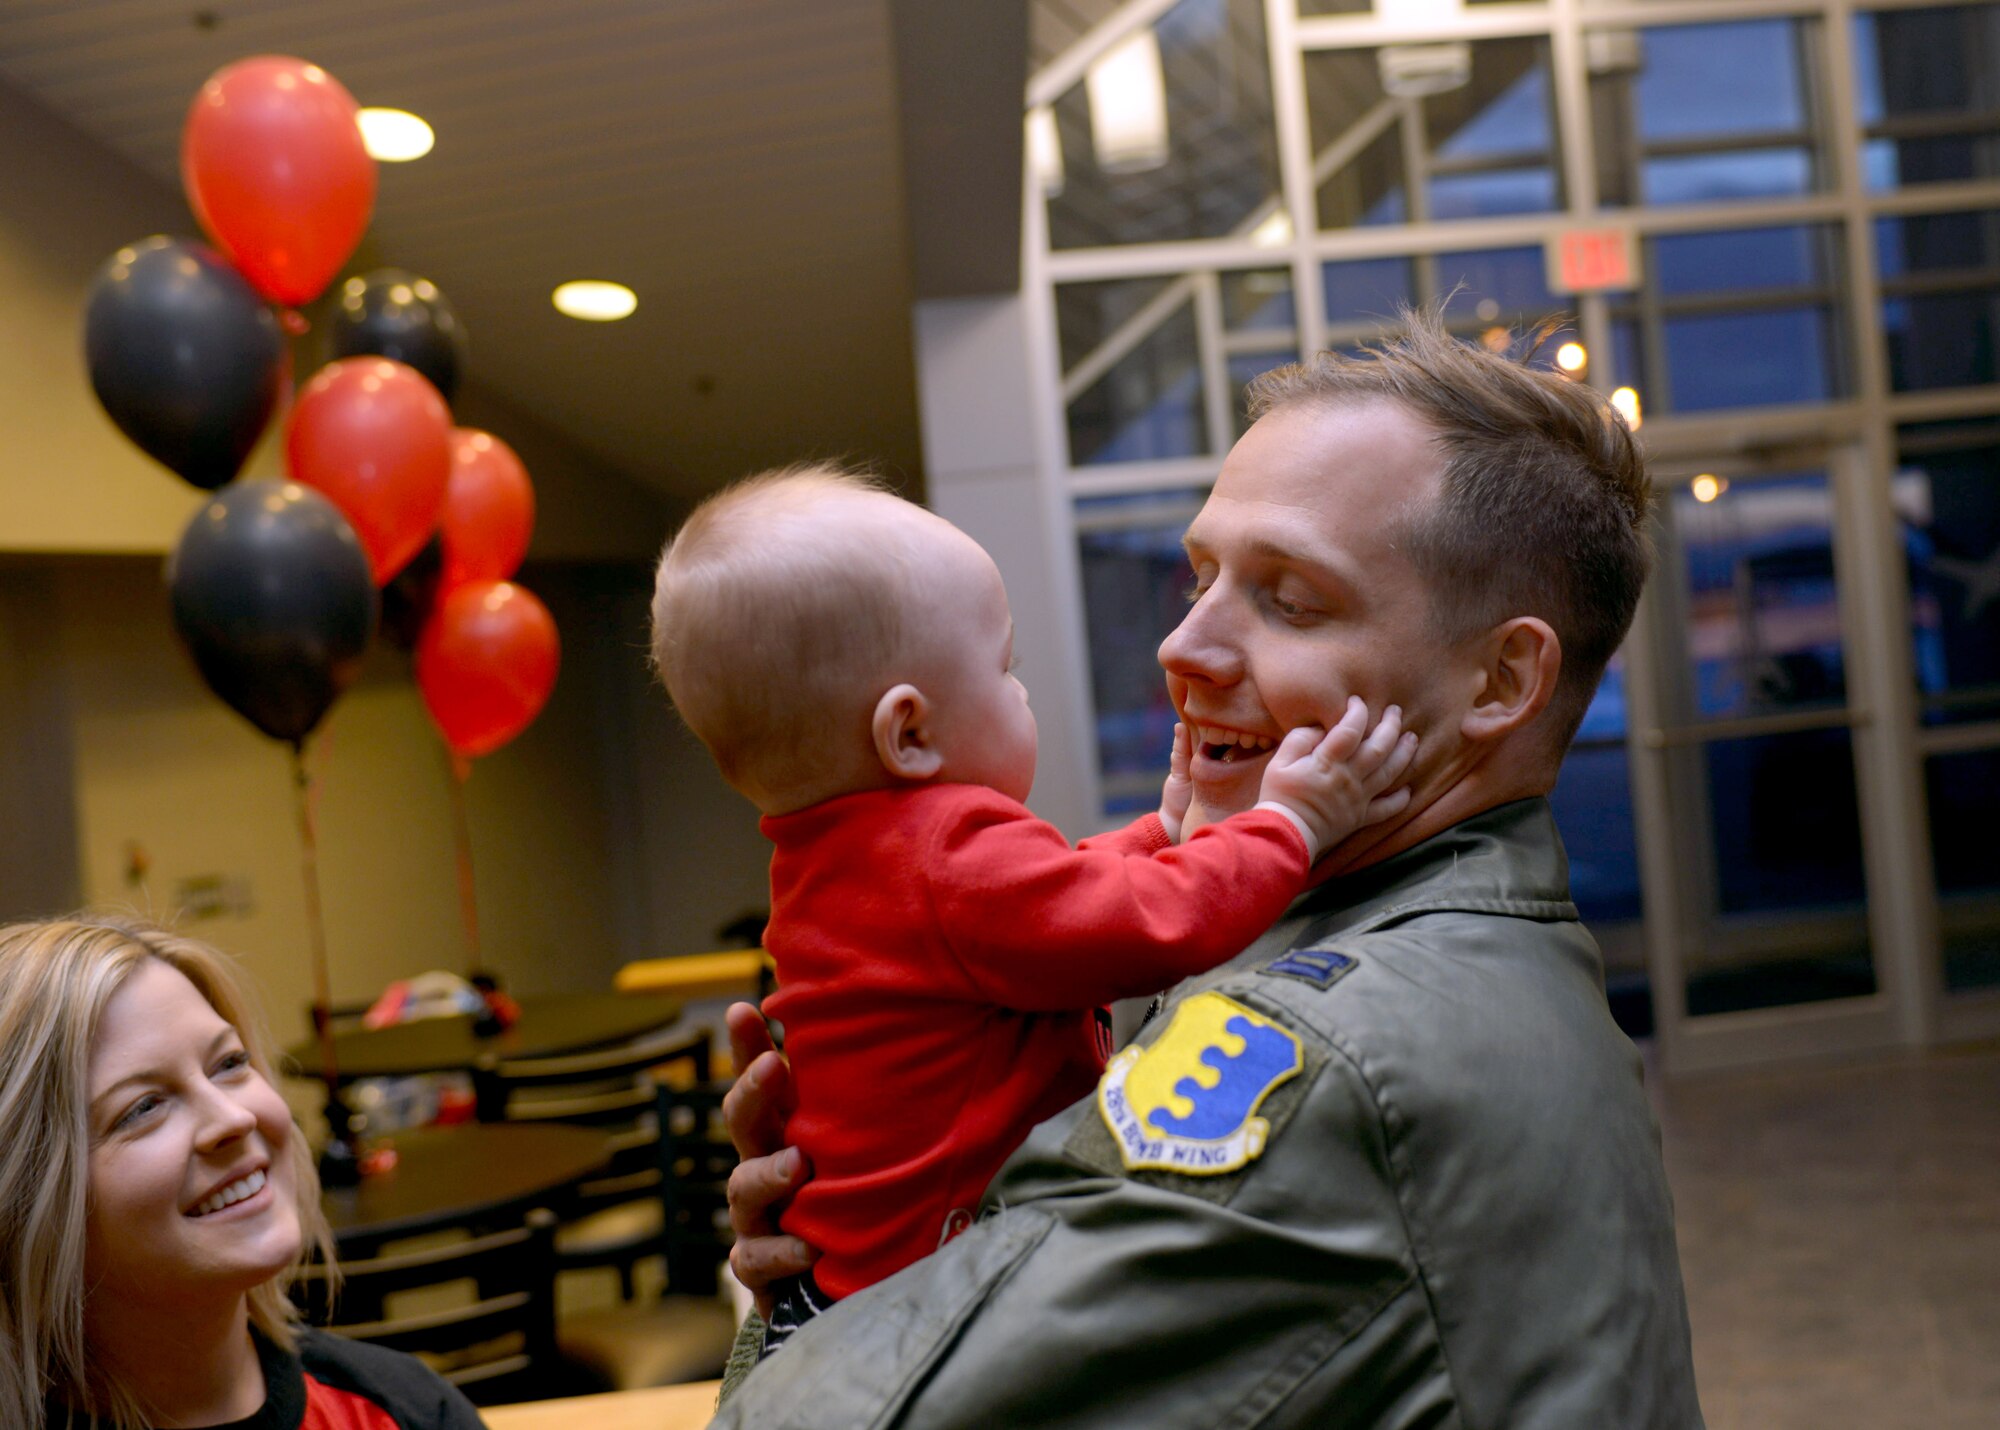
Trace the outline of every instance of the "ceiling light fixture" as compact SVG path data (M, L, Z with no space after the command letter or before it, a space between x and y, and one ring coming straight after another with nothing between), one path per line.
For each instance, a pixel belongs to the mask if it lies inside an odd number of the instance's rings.
M1587 351L1581 344L1576 342L1565 342L1556 351L1554 360L1558 368L1567 373L1573 374L1581 372L1587 364Z
M399 109L372 107L359 110L358 120L367 153L379 162L407 162L427 155L434 146L435 136L432 127L419 116Z
M1633 387L1622 386L1615 389L1610 395L1609 400L1610 404L1624 420L1631 431L1638 431L1641 426L1641 403L1639 395Z
M1129 173L1155 168L1165 163L1169 154L1168 124L1161 57L1157 36L1151 28L1143 28L1117 44L1088 68L1086 79L1095 154L1099 168L1110 173Z
M553 291L552 300L557 310L568 316L586 321L607 322L626 318L635 311L638 302L632 289L618 283L594 280L564 282Z

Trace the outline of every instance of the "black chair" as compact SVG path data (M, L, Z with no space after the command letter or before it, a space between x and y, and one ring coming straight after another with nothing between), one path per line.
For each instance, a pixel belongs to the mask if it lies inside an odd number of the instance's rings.
M720 1293L720 1269L728 1256L727 1180L738 1159L719 1118L726 1083L703 1082L684 1089L662 1083L656 1093L658 1204L667 1279L663 1295L649 1304L624 1306L565 1320L559 1326L560 1347L578 1393L639 1389L720 1377L737 1329L733 1309Z
M603 1175L582 1184L564 1202L564 1219L555 1237L558 1273L610 1268L616 1273L621 1297L630 1302L636 1291L635 1274L639 1262L667 1253L654 1088L664 1080L707 1082L712 1047L707 1029L678 1029L612 1048L559 1058L514 1061L489 1060L475 1071L475 1093L481 1121L559 1121L611 1128L610 1164Z
M710 1074L711 1036L706 1028L665 1030L636 1041L570 1056L508 1061L489 1054L473 1071L477 1116L483 1122L550 1120L597 1126L634 1125L651 1110L655 1070L669 1063L686 1062L696 1081L706 1082Z
M292 1291L311 1322L345 1337L420 1355L477 1404L488 1405L564 1393L570 1390L556 1346L554 1215L539 1209L529 1212L521 1226L436 1245L342 1262L340 1292L331 1296L324 1266L308 1267ZM390 1297L468 1280L475 1289L457 1304L429 1304L421 1311L391 1312ZM442 1289L426 1302L451 1301Z

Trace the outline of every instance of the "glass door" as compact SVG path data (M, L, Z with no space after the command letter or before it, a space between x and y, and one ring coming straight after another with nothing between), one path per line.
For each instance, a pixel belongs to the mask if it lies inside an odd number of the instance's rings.
M1656 464L1658 563L1627 651L1631 769L1645 893L1648 958L1657 1028L1669 1070L1721 1066L1894 1043L1898 1027L1871 920L1867 760L1874 756L1859 735L1869 723L1853 574L1867 552L1850 529L1848 492L1864 469L1859 451L1843 447Z

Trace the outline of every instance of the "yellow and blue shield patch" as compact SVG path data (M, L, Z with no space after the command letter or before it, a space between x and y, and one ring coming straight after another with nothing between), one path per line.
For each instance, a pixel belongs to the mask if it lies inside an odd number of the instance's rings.
M1149 1169L1191 1175L1218 1175L1239 1170L1264 1152L1270 1124L1255 1113L1268 1095L1305 1065L1299 1039L1282 1025L1216 992L1199 993L1180 1004L1164 1034L1148 1047L1128 1047L1108 1064L1098 1086L1098 1108L1128 1170Z

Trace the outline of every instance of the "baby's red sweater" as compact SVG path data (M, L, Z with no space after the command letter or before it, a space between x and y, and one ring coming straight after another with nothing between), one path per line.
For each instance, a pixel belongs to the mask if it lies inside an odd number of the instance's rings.
M809 1156L813 1175L781 1217L784 1229L823 1251L813 1276L830 1296L847 1296L919 1259L968 1224L987 1183L1032 1127L1089 1092L1109 1050L1098 1030L1100 1004L1153 993L1223 962L1263 934L1307 883L1307 844L1289 819L1273 810L1246 811L1172 846L1156 815L1071 849L1059 830L985 786L944 784L857 793L761 822L772 843L772 914L765 938L779 981L764 1010L783 1024L798 1102L787 1136Z

